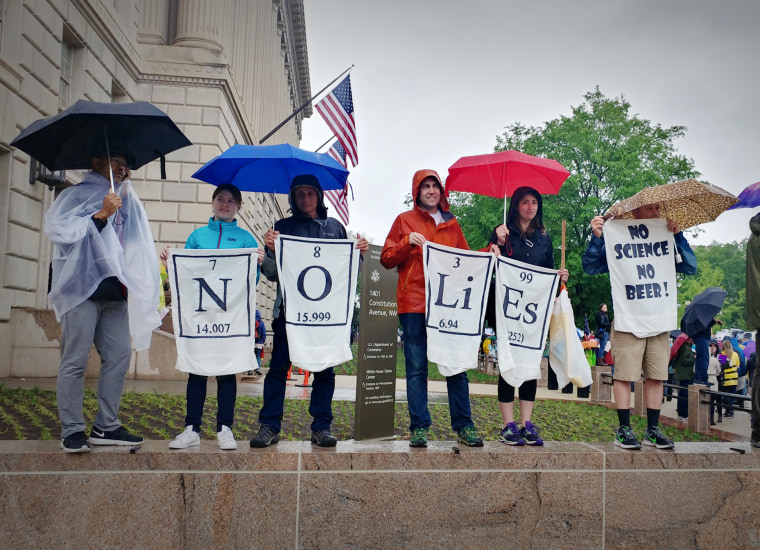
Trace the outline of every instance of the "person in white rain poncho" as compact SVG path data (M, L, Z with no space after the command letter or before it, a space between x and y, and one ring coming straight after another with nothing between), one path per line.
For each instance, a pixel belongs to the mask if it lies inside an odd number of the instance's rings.
M62 430L62 448L67 452L88 452L89 444L106 445L133 445L142 443L142 438L130 434L117 418L124 383L131 356L130 334L137 350L149 348L152 330L160 325L158 306L160 279L151 232L143 206L129 182L130 172L124 155L92 159L92 169L80 184L64 189L45 216L44 232L55 245L49 301L62 327L61 360L58 371L57 398ZM98 412L88 440L83 410L84 378L89 352L93 342L101 358L101 368L98 386ZM113 171L114 192L111 192L110 171Z

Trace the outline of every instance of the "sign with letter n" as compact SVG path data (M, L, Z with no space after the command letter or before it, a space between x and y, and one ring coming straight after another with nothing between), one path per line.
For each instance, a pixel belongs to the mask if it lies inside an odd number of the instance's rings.
M176 368L181 371L207 376L216 376L250 370L255 337L254 330L256 303L257 249L202 250L198 249L171 250L167 265L173 300L172 318L178 355Z

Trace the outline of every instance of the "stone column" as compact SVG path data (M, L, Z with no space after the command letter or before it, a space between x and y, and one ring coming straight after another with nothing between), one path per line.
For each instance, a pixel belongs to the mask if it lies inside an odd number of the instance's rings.
M220 13L224 7L224 3L217 0L178 0L177 34L173 45L207 49L222 52L223 48L220 41Z
M163 45L165 44L168 30L169 6L169 0L142 0L141 7L140 27L138 31L137 41L141 43Z
M611 373L611 366L592 366L591 369L592 373L591 402L596 403L608 403L612 401L612 379L603 375Z
M646 416L646 402L644 396L644 380L634 381L634 401L633 406L634 410L634 414L641 416Z
M709 429L710 412L709 395L705 394L700 394L700 390L708 390L710 386L693 384L688 387L688 428L692 431L703 432ZM704 405L701 401L708 401Z

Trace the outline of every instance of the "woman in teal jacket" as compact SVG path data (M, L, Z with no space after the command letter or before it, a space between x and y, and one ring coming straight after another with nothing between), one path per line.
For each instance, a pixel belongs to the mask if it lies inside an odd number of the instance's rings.
M258 247L257 240L247 231L237 226L235 216L242 204L241 191L231 183L217 186L212 196L212 205L214 216L209 219L208 225L197 229L191 233L186 242L186 249L217 249L258 248L258 261L260 265L264 255L264 250ZM187 410L185 420L186 429L170 442L169 447L173 449L180 449L200 445L200 429L207 388L208 377L189 373L186 393L187 399ZM217 439L219 447L223 450L233 450L238 447L231 429L234 418L234 411L236 396L236 374L217 376L217 395L218 401L217 424ZM161 254L161 260L165 265L169 248L168 245Z

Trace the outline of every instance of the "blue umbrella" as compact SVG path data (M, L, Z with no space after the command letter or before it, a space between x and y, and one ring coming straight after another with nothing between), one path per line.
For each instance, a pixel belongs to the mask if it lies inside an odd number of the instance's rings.
M245 145L234 145L218 156L208 162L194 173L192 177L214 185L225 183L232 183L242 191L288 194L290 190L290 183L296 175L313 174L319 181L323 191L341 189L345 187L349 171L325 153L317 153L303 150L288 144L263 146Z

